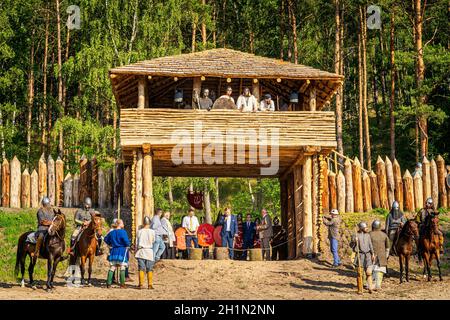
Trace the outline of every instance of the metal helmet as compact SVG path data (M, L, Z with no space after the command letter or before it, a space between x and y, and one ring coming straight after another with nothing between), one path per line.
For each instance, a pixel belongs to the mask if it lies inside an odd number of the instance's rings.
M416 166L419 168L422 168L422 163L418 162Z
M84 206L87 210L87 208L91 208L92 206L92 201L90 197L86 197L84 200Z
M330 215L339 215L339 213L337 209L332 209L330 213L332 214Z
M151 218L149 216L145 216L144 219L144 226L147 226L151 224Z
M48 207L50 204L50 199L46 196L43 197L41 202L44 207Z
M392 209L397 210L399 209L399 203L396 201L395 200L392 204Z
M427 205L425 206L433 206L433 201L432 197L428 197L426 200L425 204Z
M363 229L367 228L367 223L362 221L362 223L361 221L358 225L358 228L361 230L365 230Z
M381 222L378 220L374 220L372 224L372 230L379 230L381 227Z

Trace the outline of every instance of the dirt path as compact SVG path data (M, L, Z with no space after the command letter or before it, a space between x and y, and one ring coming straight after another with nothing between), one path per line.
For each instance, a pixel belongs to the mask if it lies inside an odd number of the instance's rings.
M421 299L450 299L450 275L445 271L443 282L439 282L436 275L430 284L422 279L418 270L413 271L411 282L399 285L397 272L384 281L384 289L378 293L359 295L355 293L355 272L347 266L339 269L331 269L324 262L303 260L276 262L252 262L207 260L201 261L172 260L159 262L155 268L155 290L136 290L137 280L137 273L130 274L134 281L129 283L129 288L125 289L114 288L106 290L104 278L105 274L97 274L93 287L75 288L67 288L62 277L57 278L57 288L51 293L46 292L40 287L36 290L29 288L22 288L16 284L0 284L0 299L110 299L270 299ZM393 260L391 266L398 270ZM412 268L419 268L416 264Z

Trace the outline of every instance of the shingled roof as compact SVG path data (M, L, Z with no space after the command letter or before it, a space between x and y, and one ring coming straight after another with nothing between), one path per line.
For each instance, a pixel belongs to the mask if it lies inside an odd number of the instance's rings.
M186 77L205 76L231 78L278 78L301 79L331 79L342 80L343 76L299 64L295 64L277 59L258 56L251 54L230 49L220 48L193 53L174 55L139 62L132 64L111 69L109 74L125 74L171 76Z

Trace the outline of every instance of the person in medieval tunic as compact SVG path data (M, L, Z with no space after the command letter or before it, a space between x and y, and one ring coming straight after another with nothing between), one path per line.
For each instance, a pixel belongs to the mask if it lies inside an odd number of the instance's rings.
M170 221L170 215L171 215L170 211L165 211L161 220L162 227L168 232L168 236L167 240L163 241L165 242L165 250L162 257L164 259L175 259L175 245L176 239L173 227Z
M261 214L262 216L261 223L257 228L258 233L259 231L259 236L261 240L262 254L263 258L267 261L271 261L270 250L270 239L272 238L273 234L273 226L272 221L266 209L262 209Z
M432 216L438 216L439 212L438 211L434 209L434 205L433 200L430 196L426 201L425 203L425 207L420 210L417 214L415 218L416 222L418 222L419 228L419 235L423 237L426 227L425 222L427 217L431 215ZM439 235L440 249L440 254L444 253L444 237L442 231L439 227L437 231ZM419 253L419 257L421 256Z
M381 231L381 223L378 219L372 222L372 231L370 232L370 236L372 243L375 256L374 264L373 269L373 279L375 282L375 286L374 290L376 291L381 289L383 277L387 270L387 260L389 256L390 246L390 242L388 237L385 233Z
M78 209L75 213L74 221L76 226L71 236L71 242L69 250L69 254L74 255L75 253L75 246L84 230L90 223L93 215L96 213L94 209L92 209L92 201L90 197L86 197L83 203L83 207ZM101 236L96 240L98 241L97 245L96 254L97 256L102 254L101 246L103 238Z
M223 99L230 100L234 105L235 103L233 96L232 98L232 93L233 91L231 87L229 85L226 89L226 94L219 97L219 99Z
M151 226L151 230L152 228L155 232L156 236L154 244L153 252L154 252L155 263L159 261L165 249L165 245L164 240L168 239L168 230L164 228L161 222L162 211L163 210L158 208L155 213L152 219Z
M372 293L373 287L372 275L373 269L373 262L375 259L374 249L373 246L367 225L365 222L360 222L358 225L358 231L354 237L353 235L351 240L350 245L354 252L359 253L359 258L356 254L354 261L354 265L358 266L360 264L364 271L366 276L365 281L367 282L366 287L369 291L369 293Z
M250 89L246 87L247 88L244 88L243 92L238 98L236 105L238 110L242 112L256 112L258 108L258 104L256 99L254 95L251 94Z
M286 230L283 228L278 217L276 217L273 221L273 236L271 240L272 251L271 260L275 261L276 260L282 260L286 259L285 250L287 238Z
M153 246L155 241L156 235L155 231L150 228L151 220L147 215L144 219L144 223L143 228L140 229L137 234L136 247L136 252L135 256L137 260L138 264L139 276L139 289L143 289L144 283L145 275L147 275L147 279L148 289L153 289L153 267L155 262L154 255Z
M107 275L107 288L110 288L111 286L116 268L119 267L120 273L119 272L120 286L121 288L125 288L125 276L126 278L125 270L128 265L128 250L131 243L126 232L123 228L124 228L124 224L122 220L118 218L117 223L118 228L113 230L108 233L104 240L107 245L111 247L109 257L108 255L108 260L110 264L110 268Z
M333 208L330 212L331 216L323 216L323 224L328 227L328 236L330 243L330 249L333 256L333 263L332 267L340 267L341 263L339 256L339 246L340 236L339 229L341 221L338 210Z
M274 102L270 94L265 94L264 97L264 99L260 101L259 111L275 111L275 107Z
M397 234L403 225L407 222L407 218L404 216L403 212L400 211L399 207L399 203L395 200L392 205L392 208L388 215L386 219L385 227L385 231L388 236L388 237L393 248L395 247L396 241L398 236ZM392 250L393 253L396 250Z
M54 214L50 203L50 199L46 196L41 200L42 206L37 213L37 230L35 234L36 243L35 250L31 255L34 260L37 260L40 254L40 252L44 239L48 232L48 229L52 223L54 218Z
M213 102L209 96L209 89L205 88L202 93L201 97L197 98L196 100L197 108L199 109L206 110L210 111L213 105Z

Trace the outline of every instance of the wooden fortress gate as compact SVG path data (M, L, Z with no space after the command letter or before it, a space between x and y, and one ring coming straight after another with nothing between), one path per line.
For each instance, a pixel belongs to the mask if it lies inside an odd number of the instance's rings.
M334 112L320 111L331 99L343 82L342 76L304 66L227 49L214 49L201 52L159 58L111 69L110 76L114 94L120 109L120 135L122 154L125 164L132 164L132 211L135 233L144 216L153 214L154 208L152 176L240 177L278 177L281 184L281 220L289 235L289 258L307 256L318 252L320 245L318 239L321 209L320 202L320 166L324 164L322 157L329 154L336 146L335 121ZM234 102L247 86L259 102L264 94L271 94L276 106L276 111L256 112L241 112L237 110L213 109L209 111L192 108L196 96L207 87L215 97L224 95L228 86L233 89ZM174 104L175 92L182 93L183 104Z

